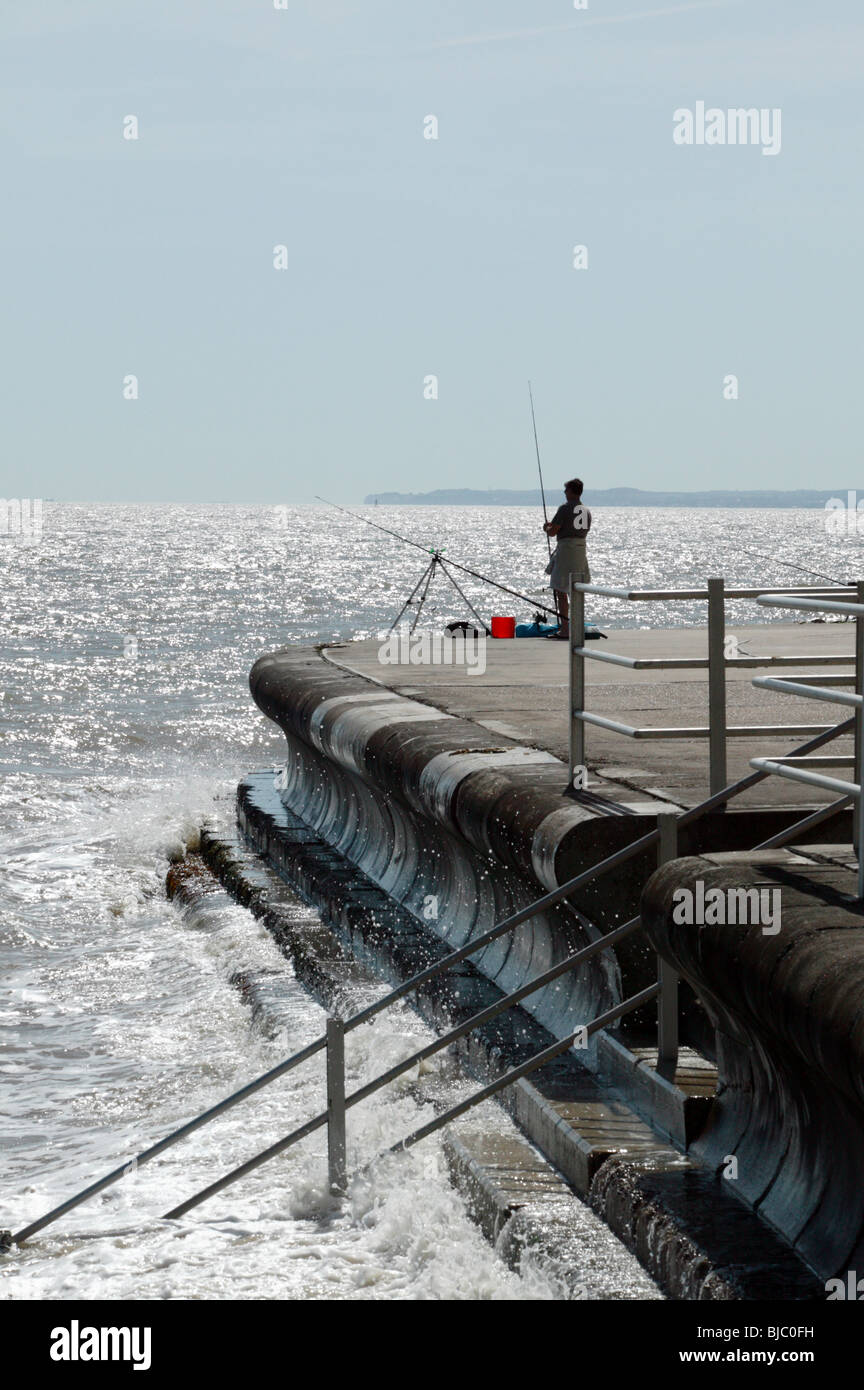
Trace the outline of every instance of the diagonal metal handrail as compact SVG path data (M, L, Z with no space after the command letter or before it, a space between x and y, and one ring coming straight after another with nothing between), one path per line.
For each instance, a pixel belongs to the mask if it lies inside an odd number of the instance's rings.
M557 1041L442 1115L434 1121L409 1135L384 1152L389 1155L406 1149L446 1123L568 1050L580 1034L587 1036L657 997L660 992L660 983L656 982L630 998L615 1006L586 1025L582 1025L564 1039ZM305 1137L324 1126L328 1119L328 1111L323 1111L289 1134L165 1214L163 1220L176 1219L281 1154ZM345 1098L345 1108L357 1103L370 1091L367 1086Z
M555 906L589 883L660 842L660 830L654 829L577 875L415 975L344 1022L345 1032L356 1028L419 987L548 908ZM148 1162L326 1047L326 1034L322 1036L243 1087L23 1228L12 1237L19 1245L69 1211ZM678 826L689 825L766 778L770 772L758 769L679 815ZM795 755L807 754L855 727L853 717L814 737L794 750ZM258 1156L264 1162L326 1122L319 1117ZM252 1159L229 1176L234 1181L260 1164ZM612 946L615 931L590 945L602 951ZM617 931L634 926L629 922Z
M528 996L594 956L617 944L637 931L641 925L641 917L637 916L567 957L536 978L487 1007L423 1047L344 1098L346 1110L375 1093L417 1065L512 1007ZM305 1125L289 1135L167 1213L163 1219L175 1219L279 1154L312 1131ZM328 1115L324 1112L314 1122L313 1127L317 1128L326 1121Z
M583 1032L588 1036L659 996L661 984L657 982L610 1009L586 1025L582 1025L564 1039L557 1041L524 1063L511 1070L481 1090L412 1133L385 1152L389 1154L403 1151L467 1111L566 1051Z
M851 795L845 795L824 806L754 847L754 852L782 846L794 842L801 834L834 817L853 803L854 799Z
M19 1245L66 1213L114 1183L133 1172L194 1132L323 1049L326 1043L326 1036L322 1036L306 1047L168 1135L33 1222L14 1235L12 1240Z

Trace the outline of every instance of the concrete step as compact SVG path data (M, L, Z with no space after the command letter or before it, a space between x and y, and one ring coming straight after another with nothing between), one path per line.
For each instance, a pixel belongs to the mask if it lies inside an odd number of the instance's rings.
M657 1047L640 1046L618 1035L604 1032L599 1036L597 1068L599 1075L611 1086L621 1090L637 1113L648 1120L654 1130L685 1150L704 1128L716 1092L717 1070L713 1064L689 1047L681 1047L674 1078L666 1078L657 1071Z
M602 1221L588 1206L576 1200L566 1182L531 1143L515 1130L503 1133L476 1121L459 1121L444 1132L444 1148L452 1181L464 1197L468 1210L503 1260L525 1278L535 1269L549 1283L560 1288L563 1299L636 1300L661 1299L661 1291L623 1246L610 1254L608 1233Z

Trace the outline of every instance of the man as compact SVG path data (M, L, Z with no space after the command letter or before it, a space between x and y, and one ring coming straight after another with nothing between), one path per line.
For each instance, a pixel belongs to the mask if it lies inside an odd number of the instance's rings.
M577 478L566 483L564 487L566 501L558 509L551 521L544 524L544 531L557 540L550 573L550 587L555 591L560 621L558 632L551 635L551 640L569 640L569 593L571 577L578 582L590 583L590 572L587 559L586 538L591 526L591 513L582 503L583 482Z

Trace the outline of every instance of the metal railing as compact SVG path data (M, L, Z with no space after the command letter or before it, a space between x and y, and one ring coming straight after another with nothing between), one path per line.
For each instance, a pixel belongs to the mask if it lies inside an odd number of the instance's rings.
M726 669L749 668L850 665L855 654L748 656L726 655L725 600L734 598L760 601L767 589L726 589L723 578L711 578L704 589L658 590L636 590L573 582L570 591L570 787L575 789L575 780L586 767L586 724L633 739L709 739L709 794L713 794L727 784L727 739L731 737L782 737L812 735L824 731L825 725L731 725L727 724ZM704 657L670 658L634 658L585 646L585 594L637 602L698 600L707 602L708 655ZM632 670L706 670L708 674L708 725L687 727L635 727L585 709L585 660L597 661ZM776 596L795 596L802 608L814 608L824 595L854 594L853 586L822 586L786 587L771 591ZM838 603L832 611L851 614L856 605ZM814 683L836 682L832 676L815 676ZM854 677L839 677L840 681L852 681Z
M851 758L759 757L750 760L750 765L758 770L823 790L841 794L845 805L851 799L855 807L853 836L857 857L857 897L864 901L864 817L861 806L861 776L864 757L864 620L864 583L857 583L855 602L813 597L790 597L781 591L762 594L757 601L762 606L798 610L841 614L856 618L854 693L821 684L799 682L781 678L755 677L752 685L788 695L845 706L855 710L854 754ZM848 781L811 770L821 766L853 768L853 781Z
M344 1036L398 1001L541 912L560 903L596 879L656 846L659 865L677 857L678 831L762 781L773 769L759 768L685 812L659 814L657 826L418 973L348 1019L330 1018L324 1035L12 1235L8 1231L0 1249L22 1243L94 1195L133 1172L321 1051L326 1049L326 1108L278 1141L170 1210L163 1219L176 1219L324 1126L328 1127L328 1177L333 1192L344 1192L347 1180L346 1112L422 1061L449 1046L596 955L616 946L642 928L639 915L576 951L546 971L432 1041L395 1066L347 1095L345 1088ZM627 1014L656 999L658 1003L658 1072L674 1078L678 1054L678 974L659 956L657 981L576 1029L392 1146L386 1153L404 1150L515 1082ZM835 814L848 802L848 795L813 813L756 848L778 845ZM851 718L812 737L787 757L802 757L852 729L855 720Z

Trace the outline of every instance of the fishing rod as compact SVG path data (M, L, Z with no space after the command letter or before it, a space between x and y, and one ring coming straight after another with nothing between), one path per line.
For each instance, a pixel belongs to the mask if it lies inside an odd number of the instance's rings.
M528 604L533 608L557 616L556 611L534 599L518 592L493 580L448 557L447 564ZM324 498L315 494L315 500L319 500L347 515L423 551L428 554L437 555L437 551L370 520Z
M548 517L540 456L532 389L530 379L528 384L531 412L541 496L545 525L548 526ZM551 538L548 531L544 527L547 543L548 560L549 564L546 573L551 573L553 564ZM553 589L553 596L556 620L560 628L561 618L559 607L559 597L557 591Z
M756 552L747 547L741 547L743 553L786 567L793 569L806 574L826 580L840 587L851 587L848 583L809 568L771 556Z
M548 525L548 516L542 472L534 406L532 389L530 379L528 384L534 439L544 518L544 523ZM551 539L547 531L546 536L550 561L552 556Z
M401 535L391 530L354 513L349 510L318 495L315 495L315 500L319 500L354 518L363 521L370 526L424 551L424 553L435 553L431 548Z

